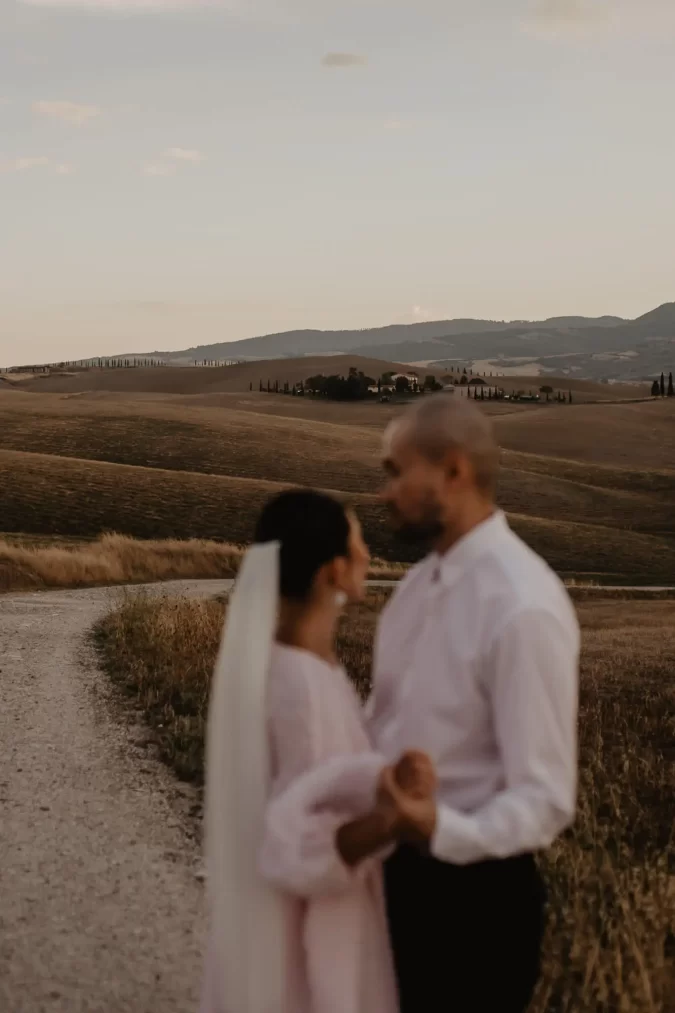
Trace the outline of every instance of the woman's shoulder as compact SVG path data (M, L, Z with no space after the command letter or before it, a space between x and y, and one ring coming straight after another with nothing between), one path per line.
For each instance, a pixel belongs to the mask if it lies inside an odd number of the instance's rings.
M319 690L329 666L319 658L307 651L297 648L275 643L272 649L269 672L268 691L271 700L295 700L299 703L306 701Z
M283 678L292 680L296 679L301 681L308 677L320 675L331 668L329 664L307 650L275 642L272 648L270 663L270 672Z

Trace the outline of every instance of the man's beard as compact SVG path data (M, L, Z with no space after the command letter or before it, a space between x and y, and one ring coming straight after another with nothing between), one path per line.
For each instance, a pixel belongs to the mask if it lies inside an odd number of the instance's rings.
M444 531L440 508L437 504L428 504L419 520L413 521L405 519L395 507L390 506L389 511L394 533L397 539L406 544L431 544L439 539Z

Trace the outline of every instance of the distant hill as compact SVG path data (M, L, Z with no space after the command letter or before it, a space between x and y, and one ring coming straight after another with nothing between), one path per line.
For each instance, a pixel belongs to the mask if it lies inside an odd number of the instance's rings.
M427 363L442 369L458 363L480 371L559 375L596 380L642 380L675 369L675 301L661 305L632 321L613 316L594 318L578 316L553 317L540 321L504 321L459 319L390 325L376 328L349 330L299 330L270 334L238 341L194 346L181 351L134 353L124 353L113 358L161 360L173 366L190 366L202 360L226 360L253 361L355 354L368 358L400 363Z
M544 329L565 331L583 326L602 329L615 327L626 322L622 318L606 316L599 318L569 317L552 318L546 321L499 321L462 319L391 325L375 328L348 330L300 330L276 333L237 341L195 346L179 352L153 352L146 355L189 363L205 359L242 358L250 359L323 354L337 354L368 348L368 355L377 354L377 349L429 343L447 344L449 339L462 338L480 339L489 334L498 343L498 335L517 329L519 333Z

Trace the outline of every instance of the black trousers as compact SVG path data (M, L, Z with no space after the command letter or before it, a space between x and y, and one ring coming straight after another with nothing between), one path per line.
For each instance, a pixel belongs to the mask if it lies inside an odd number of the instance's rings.
M540 972L540 952L544 926L544 889L532 855L459 866L441 862L404 845L385 864L385 883L388 919L400 994L401 1013L522 1013L527 1009Z

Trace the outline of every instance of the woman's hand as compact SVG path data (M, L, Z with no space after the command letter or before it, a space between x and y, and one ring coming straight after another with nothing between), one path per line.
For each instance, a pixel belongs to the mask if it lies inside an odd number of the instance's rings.
M435 768L429 756L424 752L412 750L403 754L394 768L394 774L397 785L403 791L417 799L429 798L434 795L437 787L437 780Z
M376 810L380 812L394 838L418 844L427 844L432 838L436 824L436 775L432 762L425 753L410 751L402 756L395 767L387 767L382 771L378 785Z
M410 751L403 755L395 766L385 767L380 776L377 789L375 806L371 811L341 826L336 833L336 847L344 862L351 867L358 865L365 858L400 840L404 840L422 845L429 841L434 832L436 820L436 806L434 798L436 787L436 775L432 762L425 753Z
M392 835L398 840L422 846L428 846L436 831L437 812L434 791L423 791L424 786L429 784L428 780L416 782L415 792L403 791L396 778L396 768L385 767L380 776L377 795L377 807L386 813L386 818L391 828Z

